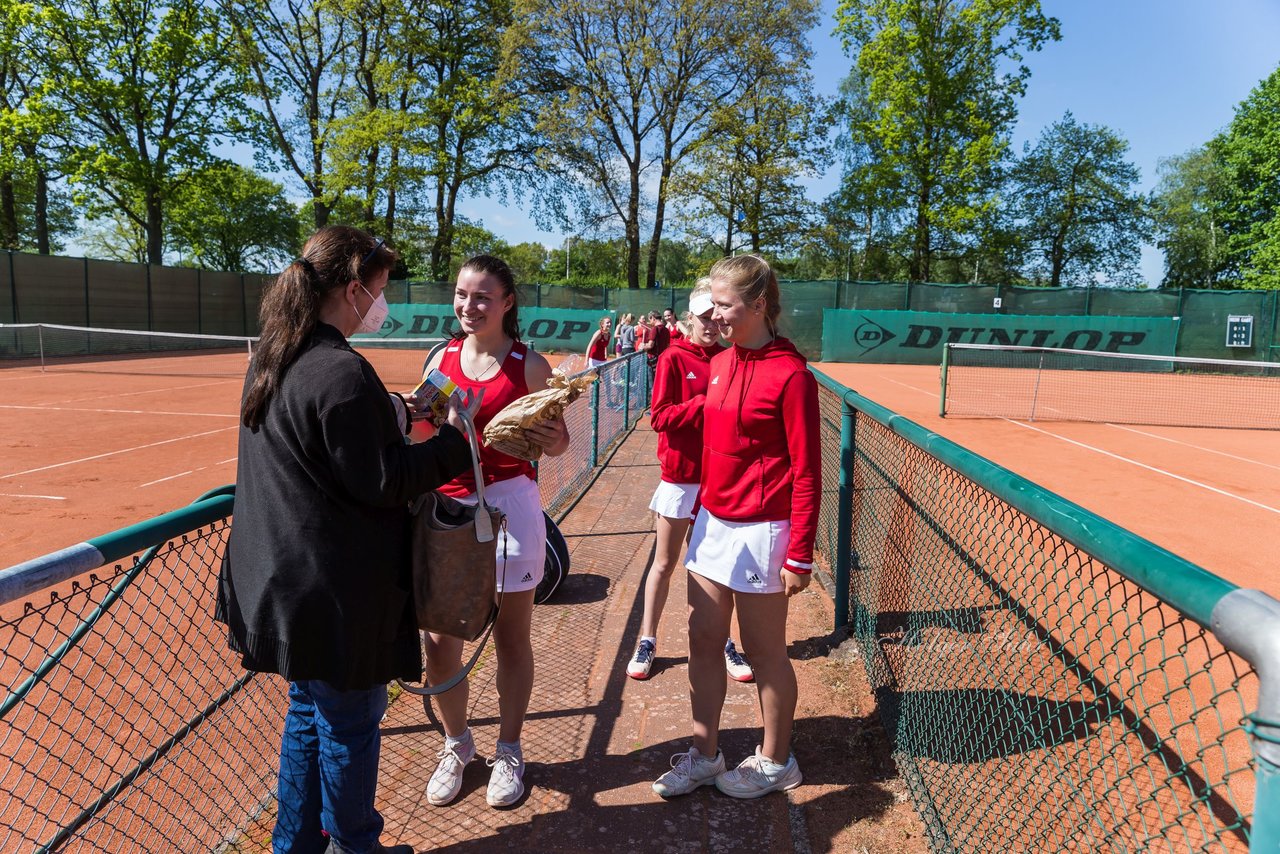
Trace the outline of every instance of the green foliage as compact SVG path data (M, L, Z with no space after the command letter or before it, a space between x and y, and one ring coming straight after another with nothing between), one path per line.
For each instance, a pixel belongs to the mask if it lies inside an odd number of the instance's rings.
M301 249L303 230L297 211L286 197L280 185L234 163L221 162L192 175L171 202L169 222L172 248L189 263L209 269L231 271L271 271L290 259Z
M1125 159L1129 144L1110 128L1078 123L1070 112L1043 131L1035 146L1025 145L1023 158L1010 171L1012 207L1020 221L1021 238L1029 253L1025 271L1029 276L1045 279L1049 287L1093 284L1101 275L1118 284L1136 284L1141 241L1150 233L1145 201L1134 189L1140 179L1138 169Z
M219 135L218 117L237 102L238 91L225 70L226 40L214 10L199 0L59 0L41 5L35 27L40 38L33 41L42 69L40 96L68 116L61 151L77 199L91 218L120 212L146 233L148 261L159 264L163 258L164 208L188 175L213 160L212 148Z
M1280 70L1280 66L1250 93L1249 97L1239 105L1230 126L1209 144L1222 171L1223 191L1211 207L1227 236L1227 268L1238 277L1239 286L1246 288L1280 288Z
M1165 267L1164 286L1210 288L1226 282L1227 240L1218 212L1225 202L1226 175L1213 146L1206 145L1182 155L1161 160L1159 166L1160 181L1152 197L1151 207L1155 218L1159 247L1164 251Z
M975 228L975 223L992 205L1016 110L1016 100L1024 91L1030 71L1022 62L1024 52L1038 50L1045 41L1059 38L1058 21L1043 14L1036 0L843 0L837 6L837 29L847 48L858 50L853 81L853 105L848 111L848 145L866 152L853 175L858 186L850 195L861 202L896 198L904 201L902 216L910 219L910 279L929 280L935 254L955 251Z

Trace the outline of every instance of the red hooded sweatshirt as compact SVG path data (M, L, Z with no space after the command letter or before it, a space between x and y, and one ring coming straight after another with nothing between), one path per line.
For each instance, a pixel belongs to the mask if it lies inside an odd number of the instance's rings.
M726 521L747 522L790 520L792 530L784 568L799 573L811 572L821 490L821 466L817 385L804 358L786 338L778 338L755 351L734 346L710 360L711 377L704 407L704 443L700 503L716 516Z
M651 405L651 426L659 434L657 454L661 465L661 479L669 483L696 484L701 480L703 435L703 406L710 376L710 359L726 349L718 343L709 348L704 348L687 340L677 339L660 355L656 366Z

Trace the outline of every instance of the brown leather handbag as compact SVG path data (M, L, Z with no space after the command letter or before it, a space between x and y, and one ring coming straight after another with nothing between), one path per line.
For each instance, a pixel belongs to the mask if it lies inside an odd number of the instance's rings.
M419 628L468 640L477 639L496 617L496 536L505 523L505 514L485 502L483 477L475 426L465 411L462 418L471 449L477 504L473 506L434 491L421 495L410 508L413 517L411 547L413 595Z

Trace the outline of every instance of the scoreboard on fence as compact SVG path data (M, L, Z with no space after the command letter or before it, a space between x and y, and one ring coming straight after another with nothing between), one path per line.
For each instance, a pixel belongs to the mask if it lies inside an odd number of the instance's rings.
M1254 317L1250 315L1227 315L1226 347L1243 348L1252 347L1252 338Z

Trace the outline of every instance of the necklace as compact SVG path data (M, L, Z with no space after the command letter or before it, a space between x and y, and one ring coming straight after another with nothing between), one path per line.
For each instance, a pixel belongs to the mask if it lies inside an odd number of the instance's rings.
M489 373L491 371L502 362L510 351L510 346L499 357L490 356L492 361L484 370L472 378L472 381L477 382L484 380Z

